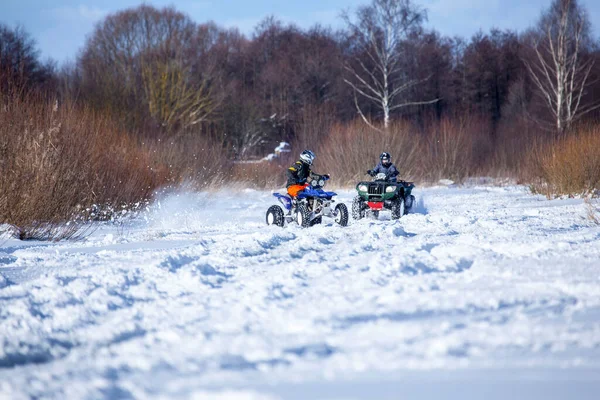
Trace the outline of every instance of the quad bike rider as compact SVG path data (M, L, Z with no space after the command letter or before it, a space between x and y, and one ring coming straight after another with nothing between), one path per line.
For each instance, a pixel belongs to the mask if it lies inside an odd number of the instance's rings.
M415 199L411 192L414 187L413 182L398 181L397 177L400 173L392 163L390 154L385 152L380 155L380 163L372 170L367 171L367 174L375 178L370 182L360 182L356 187L359 195L354 198L352 209L353 218L358 219L363 219L368 211L376 220L379 216L379 212L383 210L390 210L392 219L398 219L409 212L413 205Z
M301 154L298 161L295 162L287 171L287 192L292 198L296 198L299 193L307 188L307 181L309 178L314 179L317 175L312 172L311 167L316 156L311 150L304 150ZM321 175L328 179L330 175Z
M288 212L287 216L279 205L274 205L269 208L266 215L266 221L268 225L275 225L283 227L285 223L295 221L302 227L312 226L321 223L323 216L334 218L339 225L346 226L348 222L348 210L344 203L340 203L333 207L333 197L338 194L331 192L327 192L323 190L326 181L330 179L329 175L320 175L312 172L311 167L316 155L311 150L305 150L300 154L300 159L287 170L287 194L273 193Z
M378 165L373 169L367 171L367 174L374 177L381 173L385 174L387 182L397 182L397 176L399 175L399 171L397 169L391 161L391 156L388 152L383 152L380 156L380 161Z

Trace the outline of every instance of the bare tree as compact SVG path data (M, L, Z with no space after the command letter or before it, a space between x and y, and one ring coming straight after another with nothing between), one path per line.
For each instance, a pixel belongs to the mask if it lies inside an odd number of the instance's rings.
M26 86L33 87L51 86L53 77L53 65L51 61L42 64L39 59L39 54L36 43L24 29L20 25L13 29L6 25L0 23L0 92L6 91L9 86L22 89Z
M405 106L435 103L438 100L424 101L409 101L404 95L410 89L424 81L407 77L402 68L400 47L410 36L420 32L422 23L426 18L425 10L417 6L410 0L373 0L370 5L359 8L356 13L356 21L352 19L348 13L342 15L349 28L351 42L356 43L355 54L351 63L347 63L346 68L352 77L344 81L353 88L357 111L365 122L369 123L359 104L358 95L375 104L383 113L384 127L388 127L390 123L390 113Z
M146 4L136 8L125 10L109 16L97 26L87 42L79 60L85 92L91 94L89 101L101 108L106 108L119 115L133 127L140 127L148 116L166 128L171 133L208 120L218 106L219 101L213 97L212 78L215 67L209 62L199 62L214 43L215 28L208 26L198 26L187 16L171 8L157 9ZM210 57L203 57L201 61L208 60Z
M593 57L586 57L586 53L591 44L590 33L590 25L586 11L578 4L577 0L554 0L549 9L542 15L538 27L538 37L535 41L533 48L535 54L533 61L526 61L527 68L534 83L553 117L553 125L558 133L563 133L571 127L572 123L586 114L600 107L600 102L596 101L590 104L582 104L582 98L588 88L592 83L589 78L594 64Z
M213 98L208 84L204 80L200 82L200 86L192 84L188 78L190 69L185 67L177 60L162 60L157 58L142 64L142 77L144 89L150 115L168 129L176 128L186 128L208 120L218 104Z

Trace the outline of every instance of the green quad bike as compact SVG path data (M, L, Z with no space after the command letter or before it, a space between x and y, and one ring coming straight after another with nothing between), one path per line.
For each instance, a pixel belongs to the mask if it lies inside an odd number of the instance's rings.
M371 181L359 182L356 187L358 194L353 200L352 209L352 215L355 220L360 220L370 213L373 218L378 219L380 211L390 210L392 220L396 220L407 214L411 209L415 203L415 197L410 193L415 186L413 182L400 181L396 182L389 182L385 174L380 173Z

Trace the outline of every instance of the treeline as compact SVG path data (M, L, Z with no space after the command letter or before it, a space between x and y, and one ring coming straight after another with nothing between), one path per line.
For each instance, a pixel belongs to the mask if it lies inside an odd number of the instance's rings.
M199 23L174 8L159 9L145 5L111 14L98 23L74 62L60 67L53 62L41 63L35 44L23 30L0 25L0 94L2 126L0 130L0 167L4 176L15 174L17 163L32 157L27 146L40 146L32 132L61 140L76 132L81 143L98 143L93 151L103 171L123 148L129 156L113 175L92 171L96 184L73 173L72 179L86 181L87 188L71 198L64 211L94 203L134 202L149 195L156 187L190 180L203 183L242 181L262 186L282 183L282 166L291 160L285 157L272 163L244 164L234 162L261 159L282 141L292 143L293 155L307 146L317 150L317 167L338 173L340 184L356 180L383 149L392 152L405 177L430 181L445 177L459 180L472 175L503 176L536 183L549 193L559 191L544 167L547 154L561 148L555 141L572 140L583 129L593 131L600 112L600 51L585 10L576 0L554 0L530 29L524 32L493 30L468 38L446 37L425 28L426 10L412 0L373 0L368 4L342 16L346 26L340 30L319 26L304 30L271 17L262 21L250 36L209 23ZM117 176L122 183L132 176L145 176L144 189L126 190L126 197L100 188L119 185L110 180ZM90 157L89 148L40 167L61 170L77 165L73 157ZM0 220L10 222L16 219L7 214L7 187L16 188L0 181ZM595 189L589 178L578 178L582 182L575 191L583 192ZM30 126L22 121L23 108L30 108L29 118L38 122ZM75 183L56 176L48 181L67 186ZM129 143L124 147L111 144L117 137ZM58 151L54 142L47 144L49 153ZM597 164L584 168L591 177ZM20 196L26 198L30 191L28 185ZM29 219L48 221L47 215ZM130 160L144 160L133 167ZM43 109L47 119L38 117Z
M432 119L470 115L489 123L489 132L496 132L506 124L522 118L540 124L546 131L554 128L554 116L529 69L540 69L536 49L546 50L546 29L555 29L549 19L553 10L547 10L536 26L523 33L495 30L481 32L468 39L446 37L424 28L425 11L409 0L375 0L371 4L346 17L348 29L338 31L318 26L304 30L269 17L260 23L249 38L234 29L224 29L212 23L199 24L172 8L158 9L145 5L110 15L98 24L74 63L59 69L51 65L41 65L32 42L22 30L2 29L2 66L8 65L19 79L52 88L61 101L68 99L107 113L129 130L141 135L166 137L189 132L196 135L217 134L225 138L233 157L241 159L265 154L281 140L295 141L316 118L346 123L357 118L359 108L372 122L383 121L383 112L376 102L356 92L352 85L364 79L374 88L380 79L379 62L373 60L373 53L361 36L377 35L387 22L371 21L373 14L383 14L395 5L400 13L409 11L419 15L414 22L398 21L395 49L387 49L398 61L389 77L391 90L403 85L410 86L399 95L399 103L425 103L391 110L391 119L412 121L422 126ZM590 22L585 20L577 52L582 64L599 59L598 43L592 39ZM594 62L581 102L582 106L593 104L600 90L600 63ZM566 2L573 19L586 17L585 11L573 0L555 0L552 8ZM585 116L593 121L599 115L595 112Z

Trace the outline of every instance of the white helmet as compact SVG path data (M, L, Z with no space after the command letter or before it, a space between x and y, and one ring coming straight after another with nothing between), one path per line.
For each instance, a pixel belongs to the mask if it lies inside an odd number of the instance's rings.
M301 160L307 164L311 166L315 158L315 154L310 150L305 150L301 153L300 157L300 161Z

